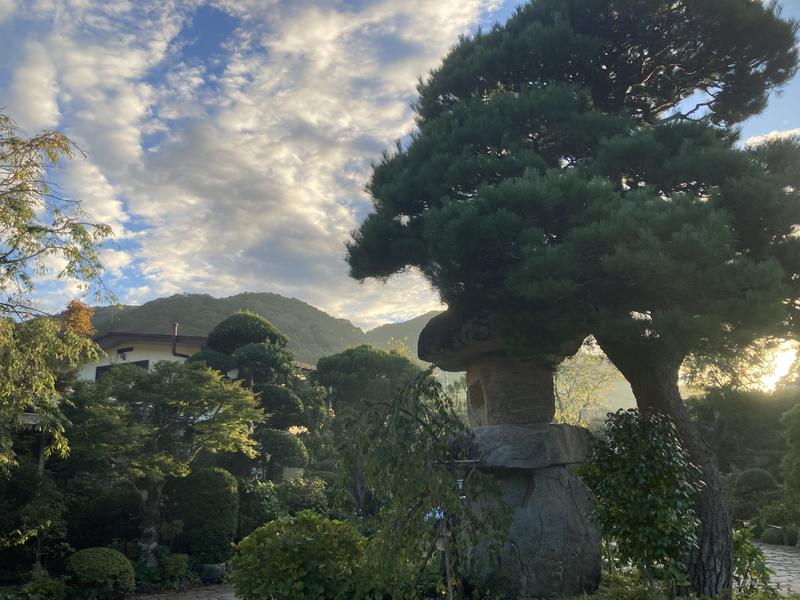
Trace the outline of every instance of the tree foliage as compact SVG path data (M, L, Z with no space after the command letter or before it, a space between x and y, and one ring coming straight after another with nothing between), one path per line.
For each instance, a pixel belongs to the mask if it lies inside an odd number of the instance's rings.
M575 355L566 359L557 367L554 377L554 393L556 404L555 421L583 426L588 425L591 419L599 417L608 406L604 396L613 384L622 378L610 362L594 344L584 344L583 348Z

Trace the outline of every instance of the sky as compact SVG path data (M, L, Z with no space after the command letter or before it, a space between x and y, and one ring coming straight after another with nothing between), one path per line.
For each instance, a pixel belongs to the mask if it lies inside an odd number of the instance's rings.
M116 242L104 251L105 280L122 304L135 304L177 293L205 293L223 297L243 291L268 291L301 299L364 328L407 319L441 306L436 295L419 275L410 271L385 283L360 283L348 278L344 244L371 207L364 189L373 161L413 128L412 102L418 77L430 71L461 35L506 19L518 1L512 0L0 0L0 109L12 116L26 134L55 128L67 134L87 155L65 164L55 176L63 196L81 200L95 220L113 225ZM800 129L800 78L772 99L767 111L743 124L743 140ZM45 308L57 309L77 294L76 286L47 277L39 284L39 300ZM784 0L784 14L800 19L800 0Z

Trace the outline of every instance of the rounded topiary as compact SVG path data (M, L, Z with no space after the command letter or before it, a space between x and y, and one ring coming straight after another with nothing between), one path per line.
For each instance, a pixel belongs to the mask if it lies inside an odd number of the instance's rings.
M70 598L80 599L84 598L96 600L111 600L123 597L134 591L135 581L134 568L131 562L121 553L111 548L98 547L80 550L69 557L66 562L66 573L70 578L72 591Z
M784 544L784 533L781 529L777 528L765 528L762 533L760 538L762 542L769 544L781 545Z
M225 562L232 555L232 544L236 534L238 522L239 500L236 478L220 467L196 471L177 484L175 492L175 516L183 522L183 528L178 540L180 546L195 562L209 564Z
M281 429L300 424L304 410L303 402L297 394L288 388L274 384L265 384L257 389L261 405L268 415L266 424L271 428Z
M325 481L318 477L304 478L300 477L283 482L279 487L279 492L282 503L291 515L306 510L312 510L317 513L324 514L328 512L328 502L326 494Z
M224 374L235 368L235 361L229 355L207 348L205 348L187 358L187 362L204 362L207 366Z
M283 517L257 529L238 544L232 563L231 578L238 597L244 600L267 600L281 598L286 600L325 599L335 600L351 598L353 576L363 556L364 538L348 523L322 518L310 511L304 511L293 517Z
M285 347L288 341L285 335L266 319L254 313L246 311L239 311L222 321L212 329L207 338L207 347L212 350L230 355L238 348L247 344L268 342L281 347Z
M746 494L754 492L761 492L775 490L778 486L777 482L772 474L768 471L758 468L751 468L741 472L736 480L735 489L738 494Z
M263 430L259 436L262 452L270 455L270 463L282 467L305 467L308 461L309 456L307 448L297 436L293 435L286 431L268 428Z

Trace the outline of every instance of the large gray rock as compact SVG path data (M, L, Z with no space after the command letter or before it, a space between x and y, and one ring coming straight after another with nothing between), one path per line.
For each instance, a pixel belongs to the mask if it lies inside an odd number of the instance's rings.
M475 442L473 453L474 457L479 460L478 466L482 469L538 469L550 466L567 465L586 461L590 452L591 436L585 428L564 424L543 424L526 426L505 424L479 427L474 428Z
M534 470L501 469L491 472L502 487L505 499L513 514L513 521L508 533L509 542L503 545L499 558L499 565L492 565L480 549L472 556L468 566L468 579L482 589L488 589L504 598L552 598L566 596L576 596L594 591L599 584L601 569L601 534L590 518L592 507L588 492L582 482L563 465Z

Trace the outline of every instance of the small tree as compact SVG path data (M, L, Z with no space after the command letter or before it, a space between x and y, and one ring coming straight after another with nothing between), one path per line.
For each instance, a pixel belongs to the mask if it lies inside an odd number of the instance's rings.
M583 348L575 355L564 360L558 367L554 376L554 393L556 404L555 422L586 426L594 415L608 407L605 395L614 383L623 379L610 362L594 344L584 344Z
M158 362L151 372L128 365L115 367L97 384L85 384L76 391L71 419L74 425L69 434L77 441L75 451L88 464L95 464L136 488L141 497L142 527L140 542L146 558L158 542L163 488L168 477L184 477L190 473L192 462L200 452L242 452L250 456L255 455L256 442L250 437L255 425L264 419L253 394L238 383L226 380L216 371L197 363Z
M596 515L605 535L616 543L620 558L638 569L651 588L657 579L664 579L674 586L685 584L685 570L692 550L697 544L698 520L694 510L694 501L700 489L697 479L698 469L690 463L687 453L681 446L676 429L667 419L660 416L643 416L634 410L620 410L608 417L602 437L594 442L590 463L582 467L583 478L596 496Z

